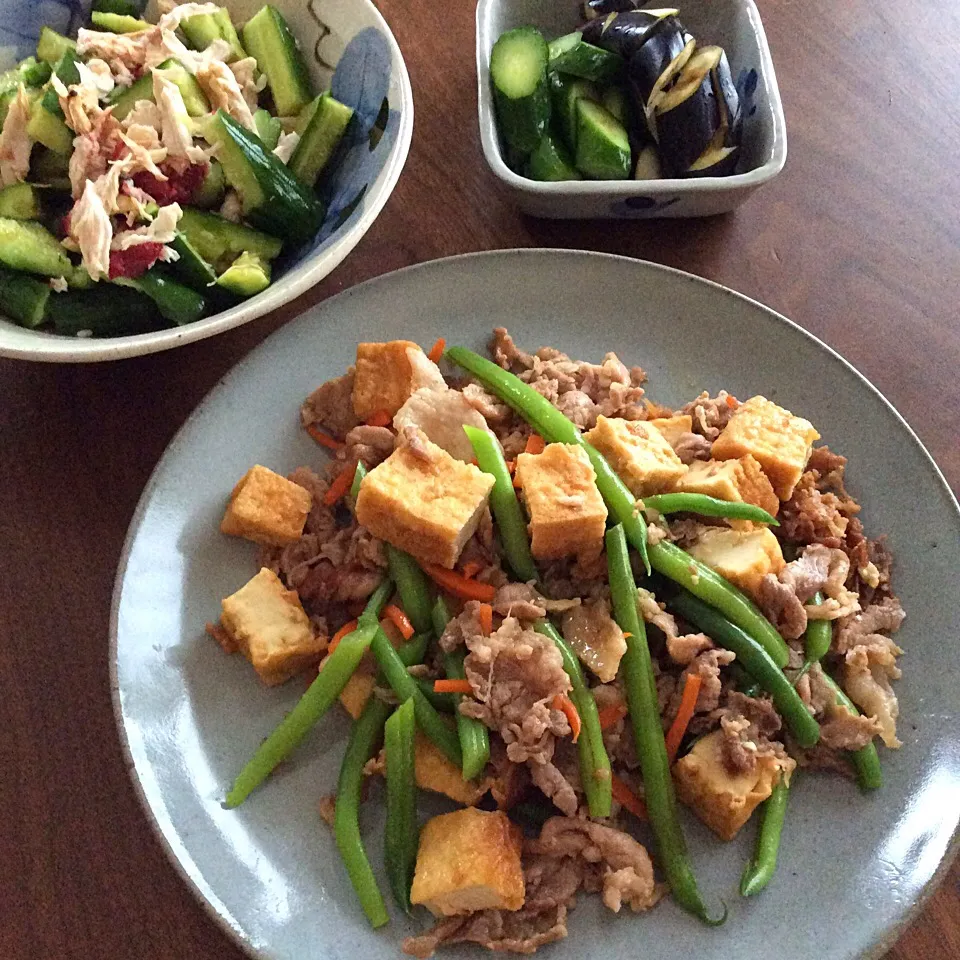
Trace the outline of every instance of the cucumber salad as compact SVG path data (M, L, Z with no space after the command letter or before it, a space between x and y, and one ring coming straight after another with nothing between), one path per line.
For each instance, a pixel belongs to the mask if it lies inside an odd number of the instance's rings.
M0 76L0 312L22 325L80 337L125 335L190 323L259 293L271 283L271 262L314 238L326 212L316 188L354 114L327 92L315 95L302 53L281 13L267 4L240 28L225 8L212 3L162 3L156 24L139 18L131 0L97 0L88 26L74 40L43 27L35 54Z
M717 45L701 45L684 27L675 8L642 9L642 0L585 0L580 10L584 21L576 31L548 42L535 27L520 27L503 33L492 50L490 68L497 123L507 164L517 173L537 181L657 179L731 175L736 170L742 137L742 108L724 49Z

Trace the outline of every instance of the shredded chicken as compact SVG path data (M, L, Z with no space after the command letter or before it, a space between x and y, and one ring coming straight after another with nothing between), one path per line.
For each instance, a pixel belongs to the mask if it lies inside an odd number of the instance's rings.
M222 109L244 127L256 131L253 115L234 74L226 64L220 61L211 59L199 65L196 71L196 77L214 109Z
M83 265L92 279L96 281L109 275L109 267L111 244L113 237L113 229L109 214L105 208L96 186L92 181L87 181L81 197L73 207L69 221L69 236L76 244L81 254Z
M167 149L161 145L157 130L151 126L132 124L118 136L130 152L124 160L126 172L130 174L142 170L151 174L158 180L167 182L168 178L158 165L167 158Z
M179 87L167 78L162 70L153 70L153 85L154 95L161 122L161 142L166 149L169 157L185 158L192 163L206 161L205 153L201 148L195 147L190 119Z
M258 108L258 95L266 87L267 77L265 73L257 77L257 63L254 57L247 57L228 64L233 73L248 105L252 112Z
M575 816L579 805L575 788L553 762L542 763L529 762L528 765L533 783L550 799L561 812L570 817Z
M182 209L178 204L174 203L159 208L157 215L148 225L116 234L111 244L111 249L124 250L137 245L148 243L168 244L175 240L177 223L182 215Z
M21 83L9 107L0 135L0 186L6 187L25 179L29 170L32 143L27 133L27 125L30 117L31 105L23 85Z
M225 194L223 202L218 212L223 218L235 223L240 223L243 215L242 203L237 192L232 189L228 189ZM350 409L352 412L352 403Z
M277 146L273 152L284 164L288 164L300 140L300 135L294 131L280 134Z

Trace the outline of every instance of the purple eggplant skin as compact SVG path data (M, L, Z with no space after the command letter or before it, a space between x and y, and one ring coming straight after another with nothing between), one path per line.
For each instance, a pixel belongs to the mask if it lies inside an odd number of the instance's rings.
M602 19L611 13L619 13L637 10L646 4L648 0L584 0L580 8L583 20Z
M742 139L742 108L725 51L716 66L711 73L714 90L721 112L721 119L726 122L727 130L725 145L730 146L739 146Z
M682 53L692 38L676 17L667 17L662 19L646 38L644 43L630 56L626 58L628 62L627 71L628 82L642 106L646 105L658 80L671 63Z
M696 171L688 170L680 176L685 179L692 179L696 178L728 176L734 174L740 157L740 148L735 148L729 154L710 166Z
M720 128L721 118L710 74L707 73L698 87L691 95L665 113L655 112L655 121L661 159L665 174L672 177L683 175L696 160L707 150Z
M664 28L664 22L676 18L654 16L643 11L629 11L624 13L616 13L589 21L580 27L584 40L602 48L618 54L628 61L639 51L648 40Z

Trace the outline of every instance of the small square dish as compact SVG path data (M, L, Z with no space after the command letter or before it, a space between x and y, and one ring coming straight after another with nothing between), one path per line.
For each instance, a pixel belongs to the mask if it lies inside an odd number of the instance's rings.
M581 21L578 5L574 0L545 4L540 0L479 0L477 11L477 63L479 119L483 153L492 171L511 191L520 210L534 216L550 218L610 218L701 217L727 212L741 205L754 191L778 175L785 165L787 150L785 118L770 51L755 0L688 0L677 5L683 25L700 42L724 47L741 103L743 126L741 154L735 173L725 176L639 180L576 180L541 182L516 174L506 163L496 122L490 76L490 56L495 42L504 32L520 26L536 26L549 41L576 30Z

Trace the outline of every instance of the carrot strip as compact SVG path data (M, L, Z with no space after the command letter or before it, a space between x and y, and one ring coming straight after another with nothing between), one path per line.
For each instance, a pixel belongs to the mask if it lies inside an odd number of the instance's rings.
M437 693L472 694L472 688L468 679L439 679L434 681L433 690Z
M430 360L435 363L439 363L446 348L446 340L441 337L436 340L427 355Z
M334 439L314 425L312 424L305 428L307 432L313 440L322 446L333 451L341 450L346 444Z
M533 432L530 436L527 441L524 452L530 454L539 454L543 452L546 444L542 436Z
M688 674L686 679L678 712L668 732L665 740L669 762L672 764L675 759L681 742L694 713L701 685L701 677L697 674Z
M644 800L637 796L626 783L615 774L611 774L611 786L613 798L626 809L642 820L648 820L648 813Z
M443 589L457 597L468 600L477 600L488 603L492 601L496 592L495 588L489 584L468 578L456 572L435 564L426 564L424 569L434 582Z
M397 628L401 634L404 640L409 640L415 633L414 627L406 614L401 608L394 604L389 604L383 608L383 615L391 621Z
M491 605L483 602L479 609L479 619L482 630L484 634L491 634L493 630L493 611Z
M332 654L336 649L342 639L357 628L358 624L358 620L352 620L342 626L332 637L328 647L328 654Z
M483 569L483 565L476 561L467 561L463 566L462 571L463 575L469 579L475 578Z
M604 708L598 712L598 716L601 730L608 730L621 720L627 713L627 707L623 704L614 704Z
M332 506L338 502L348 491L351 488L356 470L356 462L352 467L348 466L340 473L332 483L324 495L323 502L326 506Z
M570 724L572 732L572 742L577 744L581 730L581 720L576 708L570 698L564 695L557 694L554 697L551 705L553 709L561 710L567 718Z
M387 427L392 421L392 417L388 410L378 410L371 415L366 422L367 426L382 427Z
M726 403L729 408L733 408L737 406L738 402L736 398L731 395L728 395L725 400Z

